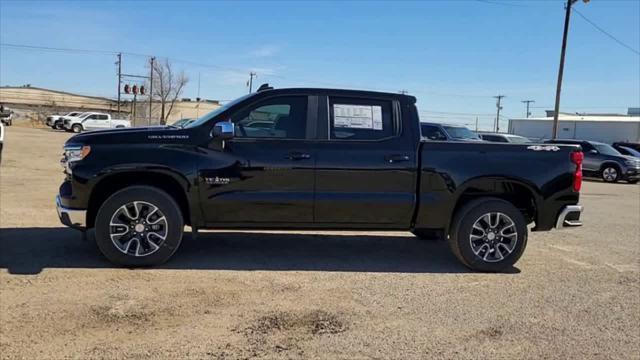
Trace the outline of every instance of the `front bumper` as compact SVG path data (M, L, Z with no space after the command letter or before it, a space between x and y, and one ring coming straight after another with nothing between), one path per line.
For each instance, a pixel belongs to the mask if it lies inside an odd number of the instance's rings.
M59 194L56 198L56 206L58 215L60 220L64 225L77 229L82 230L86 229L86 210L78 209L73 209L62 206L61 200Z
M580 217L584 207L577 205L566 205L562 210L558 216L556 223L556 229L562 229L568 227L573 227L582 226L582 222L580 221Z
M626 172L624 173L623 174L623 178L626 180L633 180L640 179L640 168L628 168Z

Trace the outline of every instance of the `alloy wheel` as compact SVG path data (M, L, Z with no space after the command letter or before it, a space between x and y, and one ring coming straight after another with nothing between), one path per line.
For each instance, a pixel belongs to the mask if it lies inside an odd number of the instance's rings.
M514 221L510 217L503 213L497 212L491 212L483 215L474 222L469 238L472 252L486 262L499 262L514 251L518 239L518 235Z
M138 257L147 256L156 252L161 246L166 239L168 232L168 223L166 217L158 207L148 202L140 201L133 201L122 206L115 211L111 218L110 223L109 234L114 246L121 252L128 255Z
M611 182L616 180L618 176L617 170L615 168L611 167L608 167L604 169L602 175L604 180L607 181Z

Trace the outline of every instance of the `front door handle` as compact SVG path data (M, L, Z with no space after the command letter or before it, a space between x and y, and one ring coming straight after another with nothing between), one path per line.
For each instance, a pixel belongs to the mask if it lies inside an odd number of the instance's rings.
M410 159L409 155L397 154L391 154L393 155L389 155L385 156L385 160L390 163L394 163L399 162L409 161Z
M299 152L292 152L288 154L286 158L290 160L299 160L310 159L312 155L308 154Z

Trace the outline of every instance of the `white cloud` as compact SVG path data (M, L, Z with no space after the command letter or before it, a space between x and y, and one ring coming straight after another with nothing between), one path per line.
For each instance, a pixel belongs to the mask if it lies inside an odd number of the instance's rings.
M254 57L270 57L274 56L280 51L280 47L273 45L263 45L251 51L250 54Z

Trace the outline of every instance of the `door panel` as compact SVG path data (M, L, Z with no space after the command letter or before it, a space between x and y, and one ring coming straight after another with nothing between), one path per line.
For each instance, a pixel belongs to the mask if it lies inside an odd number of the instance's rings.
M309 146L306 133L308 119L307 106L307 96L303 97L279 97L261 102L232 116L232 120L236 125L236 137L225 142L224 149L218 151L207 149L210 155L200 167L201 193L202 204L205 220L208 224L233 223L274 225L280 223L313 223L315 151Z
M402 137L398 126L399 112L391 101L377 101L353 99L332 99L329 103L329 136L335 138L318 145L316 167L316 194L315 219L316 223L354 224L375 224L384 227L409 227L416 199L416 176L417 160L414 148L415 142ZM350 128L336 128L334 119L335 115L331 105L336 103L359 106L369 105L382 107L383 131L380 136L392 135L383 139L375 139L379 126L364 134L352 136L359 139L335 139L336 132L340 137L350 132ZM395 127L394 131L386 132L388 126ZM356 126L361 127L363 122L357 122Z
M99 128L98 124L99 120L97 120L97 115L89 115L83 122L82 120L82 125L85 130L95 130Z

